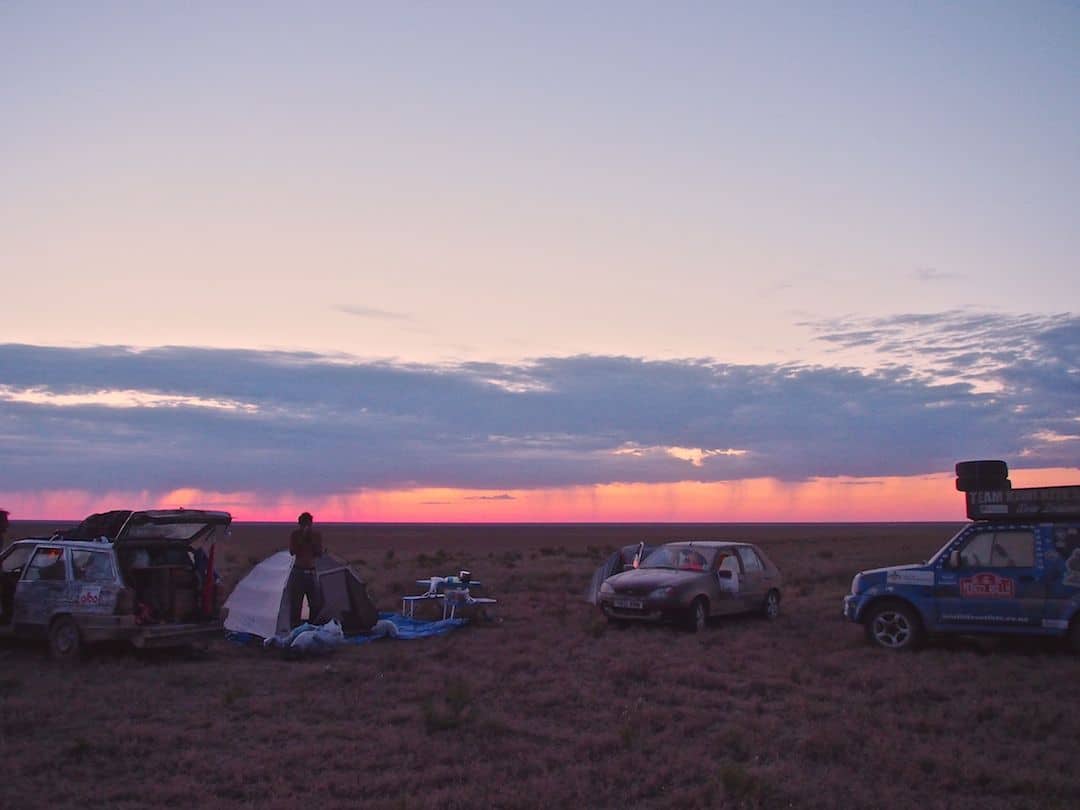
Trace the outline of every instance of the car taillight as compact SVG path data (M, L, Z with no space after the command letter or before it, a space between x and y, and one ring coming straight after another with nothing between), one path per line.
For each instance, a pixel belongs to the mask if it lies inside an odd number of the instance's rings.
M130 614L134 612L135 594L134 590L130 588L121 588L118 592L114 612L116 614Z

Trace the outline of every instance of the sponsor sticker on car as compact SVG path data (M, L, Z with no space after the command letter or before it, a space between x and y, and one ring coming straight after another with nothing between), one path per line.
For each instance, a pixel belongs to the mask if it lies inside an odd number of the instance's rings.
M965 598L1015 598L1015 584L1014 580L989 572L983 572L968 578L960 579L961 596Z
M886 580L888 584L899 584L919 586L934 586L934 572L922 570L897 570L895 571L889 571L886 576Z

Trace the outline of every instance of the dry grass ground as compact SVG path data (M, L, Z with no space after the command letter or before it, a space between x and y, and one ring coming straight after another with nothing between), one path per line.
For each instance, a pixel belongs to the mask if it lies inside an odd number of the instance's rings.
M0 806L8 808L92 806L125 807L166 806L439 808L522 807L768 807L1073 808L1080 802L1080 715L1071 696L1080 678L1080 659L1053 643L938 643L909 656L874 650L840 614L840 600L858 569L923 559L949 537L953 525L733 527L325 527L329 547L357 563L381 609L392 609L417 577L469 568L499 600L498 622L471 625L444 638L347 648L326 659L290 662L262 650L215 641L205 659L101 649L72 671L53 666L39 645L0 646ZM663 627L611 628L580 598L592 570L609 549L630 541L739 536L761 543L788 577L782 617L773 624L752 617L720 620L699 636ZM288 527L238 525L224 559L230 581L283 542Z

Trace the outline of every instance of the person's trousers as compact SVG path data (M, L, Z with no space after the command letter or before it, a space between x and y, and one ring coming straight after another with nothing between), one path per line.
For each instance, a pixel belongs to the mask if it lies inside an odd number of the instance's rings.
M303 597L307 597L309 608L309 621L313 623L320 613L322 606L322 601L317 579L314 569L299 569L294 567L291 571L288 582L290 621L290 629L298 626L301 622L301 613Z

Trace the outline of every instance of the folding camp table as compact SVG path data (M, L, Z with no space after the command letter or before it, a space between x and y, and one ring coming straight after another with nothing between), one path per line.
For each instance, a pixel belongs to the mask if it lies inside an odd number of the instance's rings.
M495 604L497 600L489 598L471 596L468 589L482 587L482 583L476 580L469 580L467 585L459 580L446 581L446 578L435 577L415 580L417 584L429 588L424 594L402 597L402 614L414 618L415 605L419 602L434 600L443 600L443 619L455 618L457 609L465 605L484 605Z
M484 606L498 603L494 598L472 597L467 589L451 588L445 590L443 604L443 619L455 618L456 610L460 607L479 605Z

